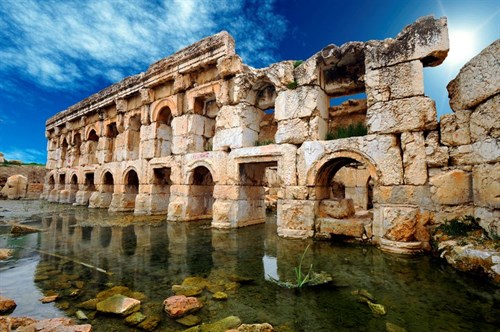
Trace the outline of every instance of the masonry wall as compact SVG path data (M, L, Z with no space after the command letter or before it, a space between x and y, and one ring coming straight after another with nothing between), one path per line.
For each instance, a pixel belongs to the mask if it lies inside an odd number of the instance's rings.
M423 94L423 67L441 64L449 50L446 20L425 17L404 29L394 40L347 43L341 46L330 45L303 62L284 61L259 70L246 66L235 53L233 39L225 32L209 37L154 64L145 72L113 85L47 120L48 170L44 194L49 201L78 204L115 211L133 211L137 214L165 214L168 220L185 221L211 218L213 227L222 228L240 227L265 222L266 194L277 195L278 234L287 237L315 237L347 236L377 243L387 250L412 252L428 248L428 225L448 216L442 209L447 203L436 198L447 177L456 175L472 188L471 179L481 177L498 164L498 156L492 155L468 168L454 166L458 154L446 139L446 124L438 125L434 102ZM469 198L456 202L457 208L475 214L496 213L484 193L476 199ZM352 123L361 123L368 129L365 136L326 140L331 130ZM332 98L366 92L366 100L351 102L351 109L334 109L329 105ZM359 182L349 180L349 169L359 169ZM344 174L343 186L333 185L337 173ZM367 198L363 201L351 196L356 191ZM467 140L465 145L474 151L475 144Z

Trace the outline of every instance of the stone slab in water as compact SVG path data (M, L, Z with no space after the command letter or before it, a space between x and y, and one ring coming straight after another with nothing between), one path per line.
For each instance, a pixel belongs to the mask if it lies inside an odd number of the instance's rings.
M124 316L137 311L140 310L140 306L141 302L135 299L124 296L120 294L117 294L110 297L105 300L98 303L96 307L98 312L117 314Z

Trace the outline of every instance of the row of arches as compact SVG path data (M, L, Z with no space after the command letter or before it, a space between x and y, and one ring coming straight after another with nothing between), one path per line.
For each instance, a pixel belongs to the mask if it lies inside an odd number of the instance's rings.
M147 209L151 212L155 212L153 206L162 206L161 212L171 215L171 202L184 205L183 216L187 220L214 218L214 190L221 178L215 176L210 163L196 162L186 176L186 183L173 183L171 177L171 168L159 166L152 169L150 178L142 182L137 170L132 167L125 170L120 176L109 169L102 170L94 182L94 172L83 173L83 180L76 174L53 174L48 179L49 191L66 192L74 195L78 191L91 191L101 198L105 196L95 207L109 208L114 207L119 211ZM334 225L356 223L361 231L352 236L361 237L365 226L370 225L373 218L372 210L375 204L373 194L378 184L379 174L371 159L358 153L347 152L333 154L315 162L315 167L312 167L306 176L307 186L310 193L307 199L317 203L315 210L311 216L320 227L316 227L316 231L328 235ZM237 211L243 211L236 215L238 227L265 221L266 204L270 194L274 194L277 202L279 190L287 190L280 179L279 168L280 160L270 160L265 159L238 164L239 182L233 186L237 187L238 197L229 198L237 207ZM184 187L171 194L171 186L174 185ZM114 201L121 202L120 199L127 202L122 206L113 206ZM144 203L144 199L151 199L154 203L149 203ZM274 177L271 182L268 173ZM62 202L71 203L75 201L68 200ZM179 201L179 191L182 197Z

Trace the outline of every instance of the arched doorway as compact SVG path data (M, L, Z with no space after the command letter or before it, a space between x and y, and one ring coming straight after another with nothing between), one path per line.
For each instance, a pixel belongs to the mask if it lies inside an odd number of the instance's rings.
M78 178L76 174L73 174L70 179L69 195L68 202L69 203L74 203L76 200L76 194L79 188L78 183Z
M136 197L139 192L139 178L135 170L132 169L125 173L124 181L124 185L123 200L120 209L122 211L127 211L134 210L135 206L135 201Z
M170 109L168 106L164 106L164 107L160 109L155 120L155 153L154 157L163 157L167 156L171 154L172 128L171 129L172 114Z
M327 238L353 238L365 240L370 240L372 236L373 208L373 188L376 184L377 175L374 166L364 157L352 154L342 157L335 157L325 162L320 168L315 179L315 192L318 205L315 221L316 237Z
M97 149L99 137L94 129L91 129L87 136L87 164L96 164L97 162Z
M191 172L189 184L189 203L187 207L187 217L190 219L208 219L212 218L212 210L214 199L213 197L214 183L212 175L209 169L204 166L198 166Z

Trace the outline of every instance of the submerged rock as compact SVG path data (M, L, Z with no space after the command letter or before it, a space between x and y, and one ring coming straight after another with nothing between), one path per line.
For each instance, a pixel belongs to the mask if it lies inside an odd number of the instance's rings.
M185 326L190 327L200 324L201 320L202 319L197 316L193 315L189 315L182 318L176 320L176 322L177 322Z
M385 308L383 305L374 303L368 300L367 303L370 309L374 314L381 315L386 315L386 313L387 313Z
M96 298L94 298L80 303L75 306L78 308L79 308L87 310L96 310L96 306L99 301L100 303L100 300Z
M0 249L0 260L3 260L7 259L11 257L13 252L13 249L7 249L3 248L5 249Z
M143 330L148 331L153 331L158 325L161 321L161 319L160 317L155 315L150 315L152 316L146 317L146 319L136 326Z
M56 294L54 295L46 296L40 299L41 302L44 303L49 303L53 302L57 300L59 296L60 295Z
M233 316L229 316L213 323L206 324L202 324L198 326L192 327L184 332L225 332L229 330L237 328L241 325L241 321L239 317Z
M124 296L120 294L117 294L112 296L101 302L97 303L96 308L99 312L116 314L124 316L128 315L136 311L139 311L141 302L135 299Z
M11 312L15 309L17 305L15 301L12 299L1 296L0 297L0 314L7 314Z
M213 294L213 299L220 301L225 300L227 300L228 296L225 292L220 292L222 291L218 292L217 292Z
M271 332L275 331L272 325L268 323L264 323L262 324L244 324L240 325L237 329L232 329L225 332Z
M369 301L374 302L376 301L374 296L366 290L364 289L359 289L361 290L356 290L351 293L353 295L359 296L357 298L358 302L366 303Z
M131 326L135 326L137 325L146 319L146 316L140 312L136 312L126 317L125 322L125 324Z
M176 295L168 298L164 301L164 309L168 316L173 318L177 318L197 311L203 307L203 305L197 298L193 297L187 297L183 295Z
M0 326L3 331L37 331L44 332L53 331L76 332L92 332L92 327L90 324L76 325L72 319L68 318L55 318L39 320L34 320L30 318L22 317L0 317Z
M194 296L200 295L203 291L203 287L194 286L174 285L172 287L172 291L177 295Z
M37 228L25 225L17 224L13 224L11 228L11 234L16 235L22 235L32 233L40 232L41 230Z
M406 329L399 326L390 322L386 322L386 331L389 332L407 332L407 330Z
M77 319L82 320L88 320L88 318L84 312L80 310L77 310L75 314L75 317L76 315Z

